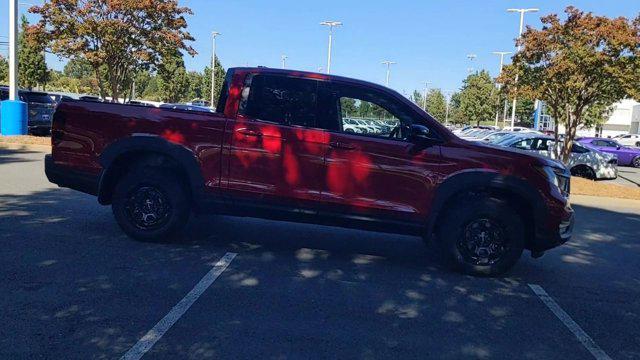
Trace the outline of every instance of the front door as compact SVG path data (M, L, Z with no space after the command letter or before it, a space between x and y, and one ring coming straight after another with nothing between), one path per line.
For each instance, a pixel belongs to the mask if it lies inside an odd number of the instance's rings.
M329 112L335 115L329 138L329 146L326 157L327 168L326 177L326 186L321 200L335 205L337 209L350 214L356 214L378 218L417 221L426 219L429 201L434 192L437 177L433 172L441 162L439 146L428 146L415 144L408 140L408 131L411 123L421 120L416 112L398 99L381 91L356 85L333 83L327 96L331 98L327 106L335 107L336 111Z
M257 206L265 204L308 207L317 200L323 187L324 168L324 155L327 145L327 132L317 128L317 95L318 81L310 79L292 78L280 75L258 74L249 74L245 82L237 118L228 129L231 133L228 175L223 183L229 195L255 202Z

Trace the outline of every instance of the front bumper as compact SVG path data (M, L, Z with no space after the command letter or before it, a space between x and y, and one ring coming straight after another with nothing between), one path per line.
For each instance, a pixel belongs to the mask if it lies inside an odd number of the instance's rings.
M539 252L549 250L565 243L571 239L575 222L575 213L568 202L562 210L561 209L560 221L555 223L557 224L552 227L542 229L538 228L536 232L536 238L531 247L531 250ZM553 216L551 211L547 216Z

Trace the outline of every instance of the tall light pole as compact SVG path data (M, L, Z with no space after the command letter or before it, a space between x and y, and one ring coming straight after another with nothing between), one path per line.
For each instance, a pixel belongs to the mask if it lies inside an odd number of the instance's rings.
M536 12L540 10L537 8L522 8L520 9L516 8L510 8L506 10L509 12L516 12L520 14L519 31L518 39L522 36L524 21L524 14L528 12ZM515 95L512 103L511 126L513 129L515 122L515 116L517 101L517 97L516 99ZM519 44L516 51L520 51L521 46ZM518 76L515 77L516 84L518 80Z
M512 53L513 52L499 51L493 52L493 54L501 56L500 57L499 75L498 73L499 76L502 72L504 60L504 56ZM496 126L498 126L499 114L499 109L496 109L495 127ZM505 114L503 114L503 121L506 114L506 112L507 102L505 98L504 104ZM501 89L501 84L499 83L497 84L498 90Z
M9 92L9 99L2 102L2 106L0 106L0 132L4 135L23 135L27 133L27 104L18 100L18 61L17 57L18 51L18 17L19 5L17 0L9 0L9 35L8 39L9 51L9 83L10 87Z
M329 35L328 48L327 69L327 74L331 73L330 72L331 66L332 44L333 28L336 27L343 25L342 22L336 21L324 21L319 24L321 25L330 27L329 28Z
M282 66L281 64L282 69L285 69L286 67L286 61L288 58L288 56L284 54L282 54L281 57L281 62Z
M425 84L423 100L423 110L426 111L427 109L426 105L427 101L427 97L428 87L430 83L431 82L426 81Z
M390 66L394 64L396 64L396 62L385 60L386 61L382 61L381 64L386 65L386 84L387 88L389 86L390 72Z
M216 50L216 37L222 34L216 31L213 31L211 35L212 35L212 63L211 84L211 88L210 107L214 107L215 82L215 73L216 67L215 60L216 54L215 56Z
M475 54L468 54L467 57L470 60L471 66L472 67L468 68L469 75L470 74L472 73L474 69L472 63L473 65L473 59L474 61L477 57L477 55Z
M446 101L446 106L445 121L445 125L448 125L448 120L450 109L450 104L451 96L453 92L452 90L445 90L444 93L445 93Z

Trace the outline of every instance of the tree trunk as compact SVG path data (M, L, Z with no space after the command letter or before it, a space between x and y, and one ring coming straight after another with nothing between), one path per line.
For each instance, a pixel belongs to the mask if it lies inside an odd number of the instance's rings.
M100 75L99 66L95 66L96 65L93 66L96 78L97 84L99 89L100 97L103 99L101 100L106 100L106 92Z
M567 164L572 150L573 143L574 141L578 123L575 116L568 106L566 110L567 124L565 133L564 146L562 150L562 159L563 163Z

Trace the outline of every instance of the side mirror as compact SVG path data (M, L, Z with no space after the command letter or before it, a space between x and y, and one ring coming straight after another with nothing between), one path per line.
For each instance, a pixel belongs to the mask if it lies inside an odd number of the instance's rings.
M429 128L423 125L417 124L412 124L410 127L410 132L409 136L411 140L415 141L426 142L424 141L430 142L439 141L439 138L438 138L432 134Z

